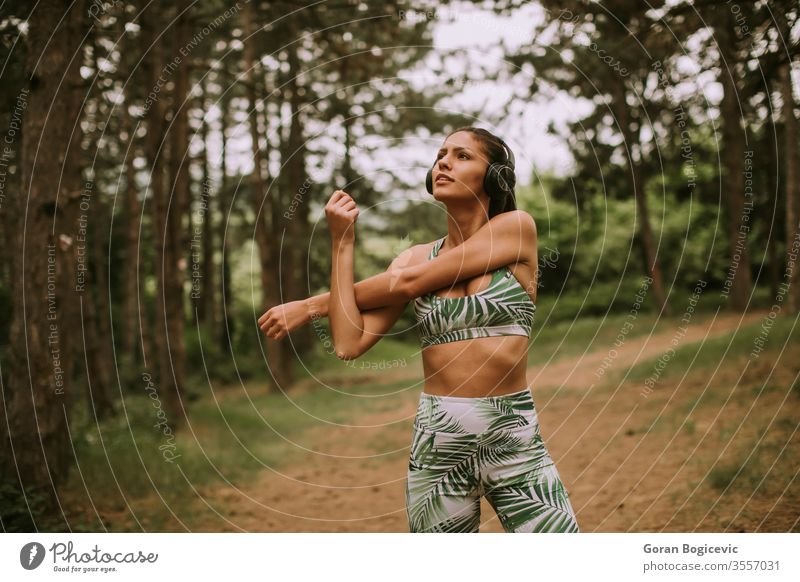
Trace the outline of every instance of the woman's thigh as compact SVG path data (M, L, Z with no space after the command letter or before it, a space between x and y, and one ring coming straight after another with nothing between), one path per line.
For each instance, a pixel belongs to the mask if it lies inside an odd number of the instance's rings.
M541 532L560 533L580 532L569 497L554 463L551 460L539 467L513 479L495 479L493 484L485 488L485 496L497 514L505 531L523 533Z
M406 502L410 532L478 532L480 521L480 500L475 472L475 439L465 435L426 431L415 425L412 434L412 442L406 487Z

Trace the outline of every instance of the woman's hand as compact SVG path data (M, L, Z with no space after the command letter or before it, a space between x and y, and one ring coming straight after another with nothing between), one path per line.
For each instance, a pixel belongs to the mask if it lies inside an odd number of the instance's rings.
M303 300L298 300L275 306L271 308L258 319L259 328L269 337L276 340L280 340L293 330L309 322L309 315L308 308Z
M351 242L355 240L355 225L359 212L355 202L347 193L341 190L337 190L332 195L325 207L325 211L331 237L333 242L343 241L347 242Z

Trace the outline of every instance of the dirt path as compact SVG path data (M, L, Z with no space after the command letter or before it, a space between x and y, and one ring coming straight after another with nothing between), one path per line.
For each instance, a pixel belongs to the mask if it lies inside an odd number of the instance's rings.
M726 364L719 372L707 371L666 383L644 396L640 384L603 382L595 374L609 354L607 345L604 349L529 370L545 441L566 485L583 531L797 531L800 508L800 480L785 479L797 451L798 393L786 393L798 371L797 349L776 363L760 359L750 366ZM193 531L406 532L407 528L404 493L411 419L416 409L418 394L416 390L393 412L358 418L361 428L317 429L303 442L313 443L303 463L267 472L240 488L203 487L190 523ZM647 337L631 338L617 348L606 374L663 354L676 335L672 331ZM708 477L724 479L724 468L755 453L763 471L775 471L754 495L755 487L730 486L726 491L709 486ZM760 312L745 317L724 315L710 322L693 324L681 339L682 345L721 335L764 317ZM495 513L483 500L481 532L502 532ZM770 373L770 389L753 392ZM731 390L704 390L711 380L717 386L731 386Z

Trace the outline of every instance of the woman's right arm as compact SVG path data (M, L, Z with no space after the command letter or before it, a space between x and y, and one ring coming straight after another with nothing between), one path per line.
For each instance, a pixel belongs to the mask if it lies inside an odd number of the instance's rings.
M402 312L404 307L411 298L401 283L401 275L404 269L412 264L415 250L426 245L415 245L396 257L385 272L368 278L355 284L354 289L356 303L363 316L370 312L370 317L377 316L377 312L371 313L375 310L388 307L384 312L396 320ZM289 302L272 307L258 319L259 328L269 337L280 340L289 332L318 318L328 316L329 309L330 291L306 299Z

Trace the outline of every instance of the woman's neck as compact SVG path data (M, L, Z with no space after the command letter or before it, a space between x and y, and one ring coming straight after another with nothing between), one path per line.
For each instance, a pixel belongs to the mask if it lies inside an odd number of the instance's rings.
M487 223L488 219L483 208L479 206L478 210L474 207L460 211L454 211L448 208L448 233L445 241L442 247L445 250L458 246L471 236Z

